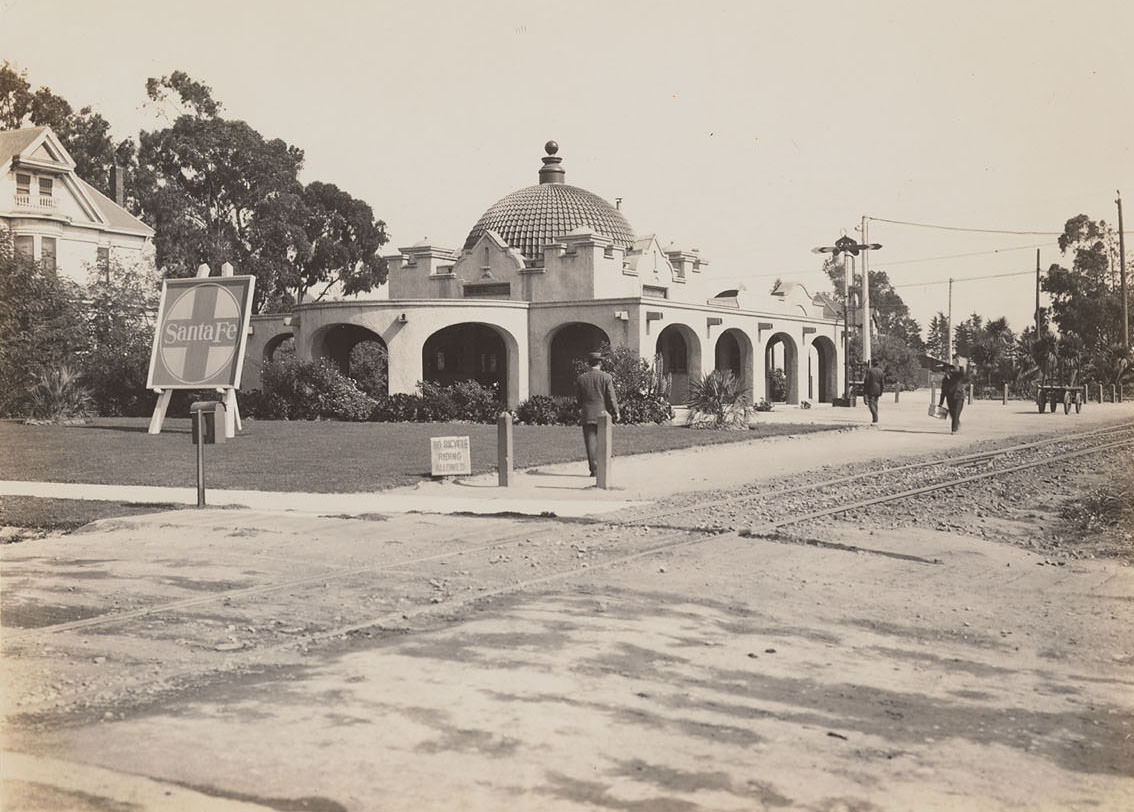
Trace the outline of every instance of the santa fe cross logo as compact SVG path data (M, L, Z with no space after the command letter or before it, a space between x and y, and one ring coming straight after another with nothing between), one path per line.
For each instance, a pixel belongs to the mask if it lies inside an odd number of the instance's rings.
M224 277L164 280L147 382L149 388L171 389L239 386L255 281L253 276Z

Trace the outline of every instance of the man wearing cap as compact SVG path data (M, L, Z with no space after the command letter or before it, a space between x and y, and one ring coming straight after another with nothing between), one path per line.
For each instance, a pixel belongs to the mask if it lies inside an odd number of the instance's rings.
M592 477L597 475L598 439L598 418L604 411L610 414L614 422L619 419L619 408L612 376L601 370L602 354L597 352L591 352L588 357L589 369L578 376L575 383L575 391L581 414L581 421L590 474Z

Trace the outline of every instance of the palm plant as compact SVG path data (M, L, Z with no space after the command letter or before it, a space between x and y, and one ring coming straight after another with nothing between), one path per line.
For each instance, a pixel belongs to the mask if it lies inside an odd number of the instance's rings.
M88 417L92 412L94 404L90 390L81 383L79 376L65 366L60 366L43 373L29 394L30 411L33 417L58 422L68 419Z
M749 388L730 370L714 370L702 378L690 382L689 412L688 425L715 428L742 428L747 426L751 405Z

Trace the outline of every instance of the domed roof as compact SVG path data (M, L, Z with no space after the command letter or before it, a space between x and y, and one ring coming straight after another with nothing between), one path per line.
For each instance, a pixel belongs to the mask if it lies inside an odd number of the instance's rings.
M555 155L559 146L552 141L546 145L547 156L543 158L544 166L540 171L540 183L515 191L496 202L484 213L470 232L464 244L466 250L473 247L487 230L495 231L513 248L527 258L541 258L543 248L574 229L585 227L612 239L615 246L628 250L634 242L633 230L620 211L595 194L584 189L563 183L564 171L559 165L562 159Z

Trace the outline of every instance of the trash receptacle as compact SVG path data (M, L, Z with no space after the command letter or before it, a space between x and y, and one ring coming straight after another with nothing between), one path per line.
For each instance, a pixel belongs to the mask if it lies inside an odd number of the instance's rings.
M224 425L225 417L225 407L223 403L218 401L198 401L190 405L191 429L191 439L194 444L202 443L207 444L223 443L225 439Z

